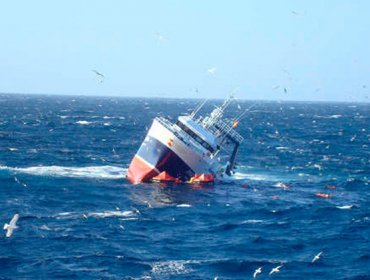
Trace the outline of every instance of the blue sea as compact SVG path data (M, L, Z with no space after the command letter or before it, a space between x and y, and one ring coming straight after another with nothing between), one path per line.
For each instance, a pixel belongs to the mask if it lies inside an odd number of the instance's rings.
M174 121L180 113L190 113L199 100L30 95L0 94L0 226L10 221L14 214L19 213L18 227L10 238L5 238L5 230L0 237L0 279L252 279L256 269L262 266L262 272L255 279L370 279L370 104L351 103L269 102L238 101L240 108L247 108L254 104L236 129L245 138L237 157L237 168L232 180L210 186L147 184L131 185L125 178L130 161L140 145L155 116L164 116ZM204 112L209 111L222 100L212 100L205 105ZM225 117L232 117L239 112L236 102ZM280 265L280 272L269 275L271 269ZM311 261L321 251L321 256L316 262ZM319 193L329 195L320 198Z

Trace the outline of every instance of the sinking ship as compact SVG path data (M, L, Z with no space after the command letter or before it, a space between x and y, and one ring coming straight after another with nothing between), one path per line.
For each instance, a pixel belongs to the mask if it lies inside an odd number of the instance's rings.
M231 95L221 106L217 107L208 115L203 117L200 112L206 101L206 100L196 107L190 115L180 115L175 123L163 117L156 117L139 149L133 158L128 170L127 177L134 185L143 182L149 182L155 177L162 173L164 173L182 182L187 182L199 174L205 174L217 178L232 174L238 149L244 138L235 131L240 118L228 119L224 119L224 112L234 99Z

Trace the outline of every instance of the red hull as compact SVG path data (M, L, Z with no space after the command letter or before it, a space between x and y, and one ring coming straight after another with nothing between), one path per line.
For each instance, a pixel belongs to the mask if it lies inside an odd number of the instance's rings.
M139 157L135 155L132 161L128 170L127 178L134 184L139 184L137 183L148 181L155 176L156 176L160 173L158 171Z

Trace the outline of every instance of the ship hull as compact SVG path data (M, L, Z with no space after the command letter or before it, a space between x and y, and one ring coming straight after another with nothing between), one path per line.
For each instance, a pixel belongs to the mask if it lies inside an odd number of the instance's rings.
M167 172L173 177L181 179L183 181L187 180L196 173L207 173L211 172L209 158L205 157L205 155L192 149L191 145L185 143L181 138L181 137L172 131L162 123L155 119L144 140L138 151L134 157L129 167L127 176L130 181L135 184L142 182L146 182L163 171Z

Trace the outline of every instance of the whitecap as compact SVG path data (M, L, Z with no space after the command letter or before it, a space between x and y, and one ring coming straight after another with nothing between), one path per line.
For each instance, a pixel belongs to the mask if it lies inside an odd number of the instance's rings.
M341 206L336 206L336 208L344 210L348 210L353 208L355 206L353 205L345 205Z
M191 205L187 204L180 204L176 205L176 207L180 207L184 208L193 207Z
M42 230L51 231L51 227L50 229L47 225L43 225L39 228Z
M187 267L186 268L186 264L193 263L194 261L177 260L175 261L168 261L156 262L152 264L152 272L156 274L164 274L168 275L179 274L184 274L188 273L192 271L193 270Z
M127 210L129 211L112 211L92 212L88 213L72 212L63 212L59 213L54 216L53 217L57 219L76 219L84 217L85 218L91 217L94 218L100 218L121 217L131 217L139 215L138 211L133 210L135 211Z
M264 223L264 222L263 220L259 220L251 219L249 220L245 220L240 223L243 224L251 224Z
M232 180L243 180L247 179L257 181L278 181L282 180L276 177L276 176L264 174L256 173L247 173L237 172L231 177L229 177L231 181ZM224 181L224 178L222 178L222 181Z
M92 123L93 122L91 122L84 120L80 120L75 123L77 124L84 125L88 125Z
M8 150L11 151L18 151L18 149L17 148L9 147L8 146Z
M85 214L89 217L101 218L118 217L128 217L137 215L137 212L135 211L106 211L102 212L96 212Z
M125 221L131 221L140 219L136 217L135 217L132 217L128 218L121 218L118 220Z
M332 115L327 118L333 118L334 119L342 117L342 115Z
M289 187L289 186L281 182L275 184L272 186L284 189L288 189Z
M288 147L280 146L281 147L277 147L274 149L279 150L289 150L289 148Z
M313 167L317 168L320 172L322 170L322 166L318 164L314 164Z
M105 165L106 166L98 166L76 167L54 166L37 166L18 168L16 167L0 166L0 170L7 170L11 172L28 174L36 176L64 177L77 178L84 178L107 179L123 179L127 173L127 169L121 167Z

